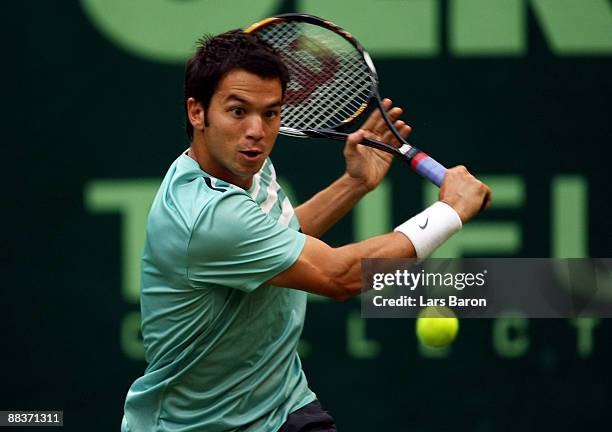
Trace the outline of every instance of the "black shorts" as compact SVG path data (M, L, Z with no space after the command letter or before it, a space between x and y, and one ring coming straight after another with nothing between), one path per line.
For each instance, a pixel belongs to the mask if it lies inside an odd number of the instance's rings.
M325 411L318 400L316 400L295 411L289 415L286 421L281 427L278 432L336 432L335 420Z

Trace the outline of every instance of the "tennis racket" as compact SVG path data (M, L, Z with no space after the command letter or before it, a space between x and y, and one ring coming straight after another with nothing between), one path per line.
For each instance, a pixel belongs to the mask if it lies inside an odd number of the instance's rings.
M288 13L265 19L248 27L245 32L255 34L277 50L289 70L290 77L282 107L280 133L298 138L326 138L344 141L348 135L347 129L373 107L377 107L390 130L402 145L398 147L376 140L367 138L361 143L399 156L418 173L439 187L442 183L447 169L435 160L409 143L402 137L389 118L383 105L378 90L378 76L369 54L350 33L330 22L314 16L304 14Z

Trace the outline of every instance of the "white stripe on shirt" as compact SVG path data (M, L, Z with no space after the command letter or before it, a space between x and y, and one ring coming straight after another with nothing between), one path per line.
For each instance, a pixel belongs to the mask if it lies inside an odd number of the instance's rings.
M260 207L265 213L269 213L276 202L278 194L277 193L280 187L276 181L276 174L274 169L272 165L270 167L271 181L267 188L267 197L264 203L262 203Z
M253 176L254 187L252 193L251 191L251 196L254 201L256 201L260 188L261 185L260 172L259 172Z
M282 203L282 212L278 220L279 223L283 225L288 226L292 218L295 213L293 208L288 198L289 197L285 197Z

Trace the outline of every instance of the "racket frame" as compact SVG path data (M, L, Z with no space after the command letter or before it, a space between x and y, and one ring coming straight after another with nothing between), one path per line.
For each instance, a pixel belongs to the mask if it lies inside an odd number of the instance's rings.
M380 111L384 121L401 146L397 147L375 139L365 138L363 144L398 156L403 160L411 165L414 170L438 186L442 184L446 168L417 148L411 145L403 138L386 113L378 89L379 83L377 71L370 55L351 33L329 21L309 14L293 13L287 13L278 15L260 21L253 24L244 30L247 33L253 33L282 22L291 21L298 21L308 23L325 28L338 34L350 43L361 55L369 71L369 78L371 83L368 103L358 109L355 113L339 124L330 128L312 129L299 129L281 126L279 132L284 135L299 138L326 138L341 141L345 141L348 134L344 132L374 107Z

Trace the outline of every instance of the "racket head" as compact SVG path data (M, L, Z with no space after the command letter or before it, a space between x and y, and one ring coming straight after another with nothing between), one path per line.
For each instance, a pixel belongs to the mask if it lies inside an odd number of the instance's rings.
M280 133L296 137L308 137L304 130L342 130L348 128L361 117L378 97L378 77L373 63L368 53L350 33L335 24L312 15L289 13L265 19L248 27L245 32L255 34L277 50L288 69L290 76L281 111Z

